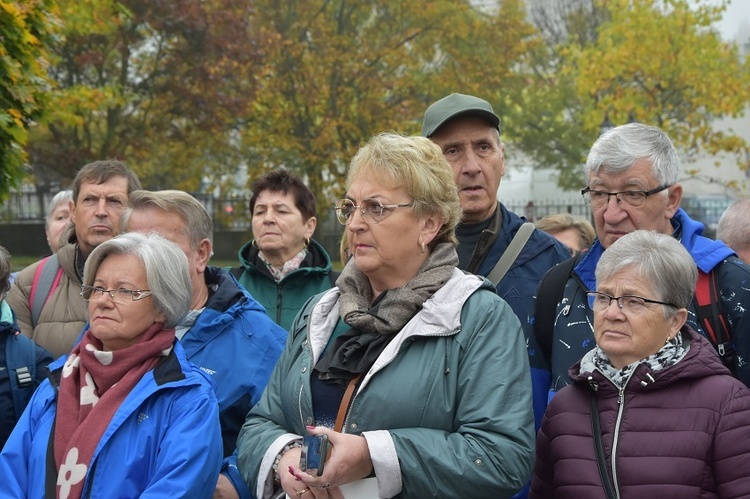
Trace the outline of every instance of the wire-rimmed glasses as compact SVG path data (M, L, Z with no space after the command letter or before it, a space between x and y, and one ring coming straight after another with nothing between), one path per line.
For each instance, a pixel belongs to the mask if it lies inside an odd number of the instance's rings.
M678 309L681 308L671 303L650 299L634 295L625 295L617 297L602 292L590 291L587 294L589 308L596 312L606 310L611 304L613 300L617 303L618 308L627 315L635 315L643 312L651 304L656 304L675 308Z
M129 301L138 301L152 295L150 290L133 290L124 288L114 289L107 289L95 286L82 285L80 295L87 301L100 297L107 293L114 302L119 303L126 303Z
M352 220L356 209L359 210L363 218L366 223L379 223L387 214L391 210L399 208L412 206L413 203L383 205L378 199L364 199L359 206L349 199L342 199L337 201L335 208L336 215L339 222L343 225L348 225Z

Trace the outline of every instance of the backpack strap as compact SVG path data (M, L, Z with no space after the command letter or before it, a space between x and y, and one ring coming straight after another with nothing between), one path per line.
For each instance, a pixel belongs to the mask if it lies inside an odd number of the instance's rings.
M63 272L56 254L44 258L37 267L32 284L29 300L29 304L31 313L31 323L33 329L38 323L39 317L46 301L58 285L62 276Z
M721 310L717 273L716 267L706 274L699 270L699 275L695 290L694 303L698 322L703 328L708 338L716 349L724 365L734 373L735 369L734 358L734 350L732 345L730 331L727 325L727 321Z
M35 344L25 336L9 334L6 338L6 363L11 389L12 396L16 418L17 421L23 412L34 389L34 382L36 378L36 351Z
M567 281L571 275L580 255L577 255L552 267L544 276L539 286L535 304L534 331L538 346L547 366L551 366L553 334L557 305L563 297Z

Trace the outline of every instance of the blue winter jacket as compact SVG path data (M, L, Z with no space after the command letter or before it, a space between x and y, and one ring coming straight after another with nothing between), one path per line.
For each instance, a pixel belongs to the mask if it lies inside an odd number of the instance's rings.
M221 464L221 440L217 401L210 381L206 375L187 362L183 348L176 341L173 351L141 379L117 410L94 453L93 462L85 479L82 497L211 498L214 491ZM51 383L58 382L65 359L64 355L50 365L51 375L37 390L0 455L0 498L45 498L47 450L57 406L56 388Z
M287 333L270 318L263 307L225 270L209 266L205 272L205 280L211 292L204 310L180 341L189 360L214 380L219 406L224 459L222 472L231 480L241 497L250 497L250 493L237 471L236 458L233 454L239 432L251 407L259 400L286 342Z
M533 313L533 297L540 280L549 269L557 264L570 258L570 250L550 235L540 230L535 230L497 287L497 294L509 304L523 325ZM472 263L467 271L483 276L488 276L509 245L519 229L526 221L506 208L500 202L495 217L500 219L500 227L493 232L498 220L493 221L492 226L484 231L477 246L477 251L484 254L475 269L476 252L472 259ZM495 237L486 251L481 249L490 237Z
M597 240L574 268L574 272L587 289L580 286L572 276L567 280L562 300L556 306L555 321L552 339L552 366L548 365L539 350L532 318L526 326L529 356L532 372L534 396L535 421L538 427L549 400L560 388L569 384L568 369L595 346L593 331L593 314L587 305L586 290L596 290L595 269L604 249ZM750 367L747 363L750 358L750 314L745 313L746 304L750 303L750 266L738 259L732 250L723 243L702 236L703 225L692 219L680 208L672 219L674 234L693 257L699 270L706 272L717 269L721 300L721 308L728 321L736 357L737 377L746 384L750 386ZM692 303L688 315L687 324L702 335L707 335L697 319Z

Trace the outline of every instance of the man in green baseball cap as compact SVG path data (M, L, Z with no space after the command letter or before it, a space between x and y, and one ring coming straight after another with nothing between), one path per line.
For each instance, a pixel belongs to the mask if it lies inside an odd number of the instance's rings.
M459 268L478 275L488 276L526 220L508 210L498 201L497 192L505 170L505 147L500 138L500 120L489 102L476 96L453 93L428 106L423 119L422 134L440 146L453 169L463 211L462 222L457 226ZM533 298L536 286L548 269L556 264L569 258L570 254L566 247L544 232L535 230L503 278L496 285L498 294L508 302L523 324L533 311Z

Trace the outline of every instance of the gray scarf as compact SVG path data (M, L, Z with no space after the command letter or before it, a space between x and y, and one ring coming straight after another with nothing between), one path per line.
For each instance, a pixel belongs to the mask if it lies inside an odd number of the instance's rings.
M353 328L365 332L376 332L382 335L390 335L399 331L421 308L423 303L447 282L458 263L458 258L454 245L450 243L440 243L432 251L419 270L416 276L403 287L389 290L379 303L377 315L370 315L370 304L373 300L372 291L368 278L352 262L344 268L336 283L340 290L340 315L344 322Z

